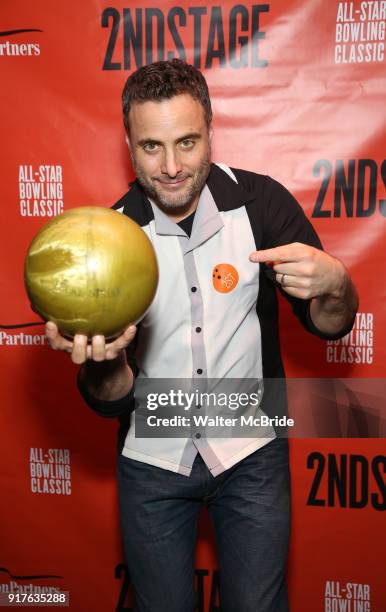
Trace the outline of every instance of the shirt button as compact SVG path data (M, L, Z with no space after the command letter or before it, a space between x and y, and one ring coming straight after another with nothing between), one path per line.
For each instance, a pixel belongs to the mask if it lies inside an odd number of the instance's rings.
M195 436L197 439L201 438L201 434L200 433L196 433Z
M191 286L191 290L193 293L197 291L197 287L193 286L192 288Z
M202 332L201 331L201 327L196 327L195 331L198 333Z
M200 368L198 369L197 370L197 374L201 375L203 372L204 371Z

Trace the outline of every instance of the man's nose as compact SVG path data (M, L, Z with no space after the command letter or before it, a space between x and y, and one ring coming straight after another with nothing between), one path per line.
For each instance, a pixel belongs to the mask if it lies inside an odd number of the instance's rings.
M162 173L166 174L171 177L175 177L181 170L182 168L177 151L173 149L169 149L171 150L166 150L164 154L162 167L161 169Z

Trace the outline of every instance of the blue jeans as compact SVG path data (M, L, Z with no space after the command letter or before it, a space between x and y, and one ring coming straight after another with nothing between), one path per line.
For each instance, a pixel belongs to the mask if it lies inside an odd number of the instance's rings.
M121 456L118 460L118 483L122 529L127 564L136 595L136 611L141 612L195 612L194 567L198 517L201 505L206 504L215 528L220 579L220 598L221 612L288 612L285 573L290 525L290 485L288 455L288 440L275 439L215 478L211 475L200 455L196 456L190 477L185 476Z

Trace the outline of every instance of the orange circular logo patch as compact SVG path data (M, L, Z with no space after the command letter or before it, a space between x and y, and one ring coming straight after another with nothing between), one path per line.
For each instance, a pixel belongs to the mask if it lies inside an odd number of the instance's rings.
M221 263L216 265L213 270L213 285L216 291L223 293L228 293L234 289L237 285L239 280L239 276L237 271L233 265L225 263Z

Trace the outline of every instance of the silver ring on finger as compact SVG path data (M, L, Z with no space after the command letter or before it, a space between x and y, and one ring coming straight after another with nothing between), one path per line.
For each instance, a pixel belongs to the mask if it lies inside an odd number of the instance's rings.
M282 274L282 276L280 282L281 287L284 288L285 286L284 279L286 275L287 274Z

